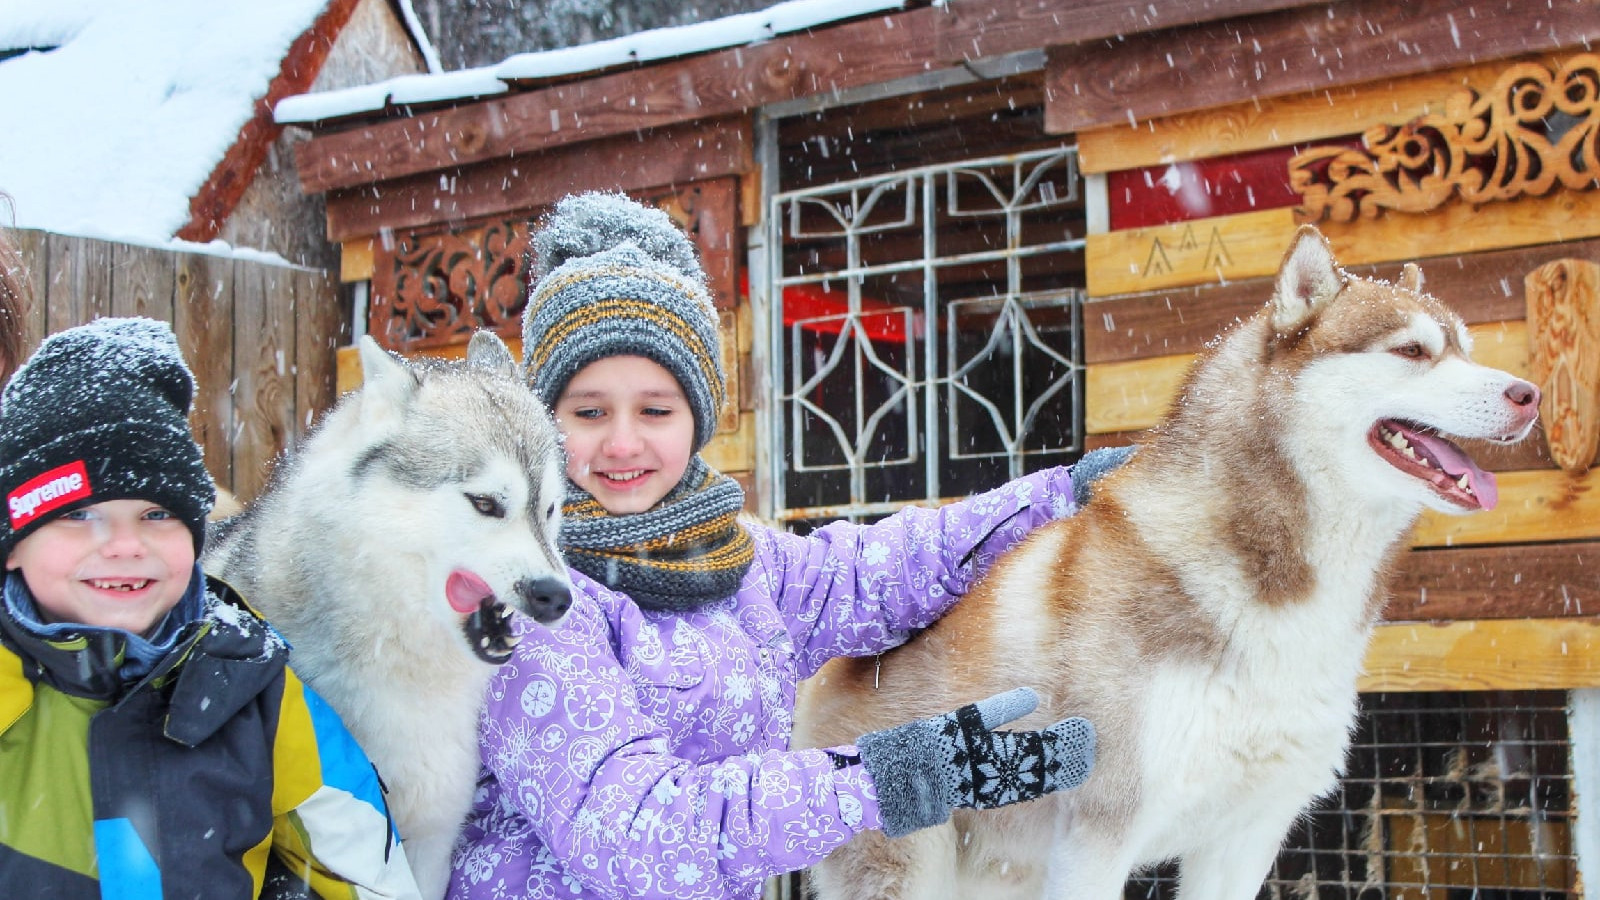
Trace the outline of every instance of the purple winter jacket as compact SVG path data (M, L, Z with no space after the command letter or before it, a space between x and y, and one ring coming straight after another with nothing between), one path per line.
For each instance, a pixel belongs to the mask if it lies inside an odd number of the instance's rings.
M832 524L803 537L750 524L756 556L736 596L684 613L642 611L633 601L573 571L573 607L553 630L520 620L521 643L491 684L481 728L482 771L475 801L456 851L449 898L572 898L757 898L765 878L814 864L862 830L880 827L872 781L859 764L838 768L823 750L789 751L796 685L832 657L872 654L896 646L946 611L996 558L1038 525L1073 511L1070 473L1063 468L1043 471L941 509L908 508L874 525Z

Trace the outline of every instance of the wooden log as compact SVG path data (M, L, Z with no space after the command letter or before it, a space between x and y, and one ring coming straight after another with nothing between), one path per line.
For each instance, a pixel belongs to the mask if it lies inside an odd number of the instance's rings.
M1272 289L1271 276L1209 285L1182 287L1096 300L1084 306L1084 351L1086 363L1112 362L1199 351L1203 345L1238 320L1251 315L1267 302ZM1577 256L1600 259L1600 238L1465 255L1414 259L1423 269L1426 291L1444 301L1470 324L1517 319L1526 314L1523 274L1554 259ZM1398 281L1403 262L1345 266L1354 275Z
M1277 272L1297 225L1290 209L1274 209L1167 225L1087 236L1086 252L1087 292L1092 298L1187 285L1213 283L1268 275Z
M1240 103L1144 121L1131 128L1126 121L1077 133L1080 170L1086 173L1104 173L1247 152L1260 149L1308 143L1344 135L1359 135L1373 125L1404 123L1421 116L1442 111L1448 98L1465 88L1487 91L1511 63L1526 61L1559 67L1563 55L1525 55L1474 65L1431 71L1401 79L1385 79L1275 98L1255 97Z
M1085 428L1090 434L1141 430L1157 424L1177 394L1183 379L1194 359L1193 355L1176 355L1090 365L1085 368ZM1528 370L1525 324L1520 320L1475 325L1469 328L1474 343L1473 358L1481 363L1526 377Z
M362 373L358 349L354 345L339 347L336 352L336 393L341 394L359 388L362 382ZM408 357L429 357L443 359L465 359L467 344L462 342L404 354ZM514 357L520 360L522 354L521 339L517 337L508 337L503 340Z
M746 120L719 120L694 123L648 137L633 133L538 156L523 155L452 170L449 175L430 174L400 179L377 186L336 192L327 198L328 239L341 242L392 230L451 224L548 206L572 191L588 188L637 192L753 171L751 124Z
M1429 621L1501 618L1551 618L1600 615L1600 541L1414 550L1403 555L1390 585L1390 599L1383 616L1390 621Z
M1436 624L1388 624L1376 628L1358 686L1362 692L1514 690L1561 689L1600 687L1600 620L1585 618L1464 621Z
M1385 215L1376 219L1346 223L1322 222L1317 225L1333 246L1338 260L1347 265L1422 258L1429 256L1463 254L1580 240L1600 236L1600 191L1557 191L1545 197L1528 197L1512 202L1496 202L1475 206L1453 202L1423 215Z
M1569 540L1588 540L1600 538L1600 471L1593 470L1581 476L1570 475L1558 469L1496 473L1500 489L1500 503L1495 509L1462 516L1425 512L1413 532L1411 545L1421 547L1441 547Z
M1047 67L1046 130L1054 135L1119 123L1137 125L1145 120L1224 105L1405 76L1514 55L1586 46L1600 38L1600 3L1595 0L1555 0L1532 7L1521 2L1474 6L1468 12L1455 0L1345 0L1341 2L1270 13L1171 31L1128 35L1107 52L1094 52L1085 47L1052 46Z
M1561 468L1577 475L1588 470L1600 448L1600 263L1582 259L1560 259L1545 264L1527 274L1525 291L1530 345L1530 376L1543 390L1540 413L1552 457Z
M174 275L174 332L198 384L190 424L202 451L205 465L219 486L233 491L234 343L234 274L237 264L221 257L185 253L177 258Z
M1088 292L1093 298L1262 276L1275 273L1298 225L1292 212L1284 208L1087 237ZM1547 196L1473 206L1453 202L1423 215L1388 214L1372 220L1317 223L1341 263L1347 266L1473 253L1600 237L1600 191L1557 191Z
M1133 6L1119 0L1083 0L1068 10L1033 0L956 0L946 3L785 36L760 44L741 46L397 120L363 125L318 136L295 149L302 189L311 194L349 188L587 141L747 111L766 104L839 91L967 65L972 60L1062 44L1118 38L1140 32L1304 5L1308 0L1153 0Z

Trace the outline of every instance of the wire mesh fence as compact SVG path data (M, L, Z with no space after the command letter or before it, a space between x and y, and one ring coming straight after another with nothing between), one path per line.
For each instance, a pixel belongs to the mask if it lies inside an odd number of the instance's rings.
M1580 897L1572 839L1574 811L1565 692L1417 693L1363 695L1363 709L1338 789L1308 814L1290 836L1259 896L1267 900L1549 900ZM1162 900L1176 895L1178 869L1170 864L1127 885L1124 900Z

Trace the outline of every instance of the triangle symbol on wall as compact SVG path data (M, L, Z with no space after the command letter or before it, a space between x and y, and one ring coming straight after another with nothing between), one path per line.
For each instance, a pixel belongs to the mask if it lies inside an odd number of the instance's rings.
M1233 262L1219 229L1214 226L1209 241L1203 266L1204 270L1215 270L1232 266Z
M1163 244L1159 238L1153 238L1150 252L1142 274L1145 278L1155 274L1170 274L1173 268Z

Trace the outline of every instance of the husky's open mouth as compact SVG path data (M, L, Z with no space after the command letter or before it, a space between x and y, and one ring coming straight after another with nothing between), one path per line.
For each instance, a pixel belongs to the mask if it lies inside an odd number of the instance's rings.
M509 659L517 643L510 624L511 611L505 604L500 602L493 591L483 579L470 572L458 570L451 573L446 582L446 594L451 607L459 613L468 613L462 623L463 633L474 654L487 663L497 666Z
M1479 468L1461 448L1432 429L1392 419L1379 420L1369 434L1369 443L1379 455L1399 470L1428 483L1438 495L1447 501L1466 510L1492 509L1498 502L1498 490L1494 475Z
M490 597L484 599L477 610L468 617L463 624L463 631L476 655L486 663L498 665L509 659L518 641L512 633L509 608Z

